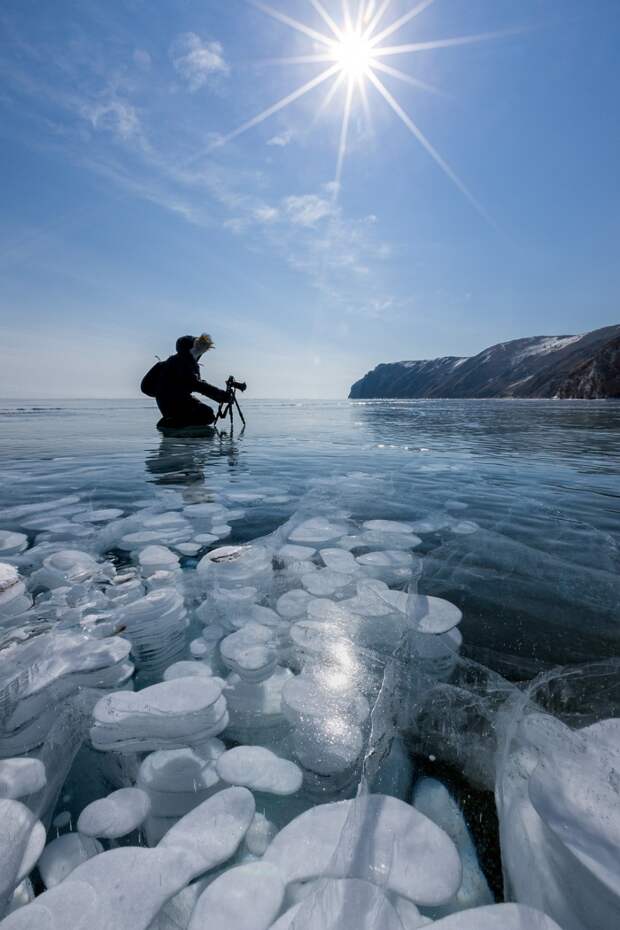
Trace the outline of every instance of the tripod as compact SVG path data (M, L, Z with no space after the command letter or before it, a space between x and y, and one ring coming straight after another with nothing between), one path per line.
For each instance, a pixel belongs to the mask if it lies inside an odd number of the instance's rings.
M226 381L228 396L228 400L220 405L215 421L215 426L219 421L229 417L231 426L231 434L234 428L234 413L233 408L236 408L245 430L246 422L237 399L236 394L236 390L246 391L247 384L236 382L232 375Z

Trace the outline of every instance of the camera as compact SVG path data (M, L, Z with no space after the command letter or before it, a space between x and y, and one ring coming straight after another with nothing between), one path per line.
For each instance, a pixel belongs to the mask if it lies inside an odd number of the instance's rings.
M247 384L244 382L237 382L234 377L235 376L230 376L226 382L227 388L229 391L234 390L238 390L242 392L245 392L247 388Z

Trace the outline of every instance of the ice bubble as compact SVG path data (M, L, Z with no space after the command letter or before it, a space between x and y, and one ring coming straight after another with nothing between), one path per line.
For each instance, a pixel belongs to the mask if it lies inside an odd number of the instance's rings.
M140 827L150 812L150 800L148 795L139 788L123 788L113 792L105 798L99 799L88 805L81 813L77 825L78 831L86 836L110 839L116 839L127 835Z
M353 555L344 549L340 548L326 548L320 550L320 557L327 568L335 572L343 574L359 574L359 567Z
M4 703L5 721L0 737L0 755L4 757L26 752L42 743L54 718L56 702L73 694L81 687L100 688L113 688L124 682L133 669L126 661L130 650L130 643L117 637L100 640L85 634L66 631L42 634L23 643L14 643L0 652L0 701Z
M441 598L417 594L408 595L403 592L390 592L387 596L388 600L400 611L406 614L411 625L415 631L419 633L439 635L448 632L456 627L462 620L462 613L460 609L450 602Z
M153 531L140 531L129 533L124 535L119 542L119 548L126 550L132 551L141 549L147 545L157 543L161 538L161 534Z
M387 897L379 887L366 881L355 879L342 879L340 880L326 880L319 883L311 895L288 911L271 926L268 930L332 930L403 930L403 926L393 906Z
M462 876L461 864L457 850L447 834L426 817L402 801L383 795L367 795L352 801L343 801L315 807L296 818L278 833L263 858L280 868L287 882L304 881L318 877L354 877L370 881L377 880L388 890L403 896L422 906L436 906L449 901L460 887Z
M49 889L63 882L72 871L84 862L103 851L103 847L96 839L76 833L67 833L54 840L45 847L38 863L38 869L45 886Z
M47 782L45 766L41 761L35 758L21 757L23 758L11 758L0 761L0 798L6 798L16 800L33 794L44 788Z
M139 562L143 573L146 577L159 571L168 571L177 569L179 565L179 561L178 556L165 546L153 545L147 547L140 552L139 557Z
M257 683L245 681L235 674L229 676L225 692L230 716L230 725L226 733L238 741L246 743L254 743L265 738L266 734L276 732L286 724L282 711L282 689L293 676L289 669L277 667L269 678L262 682Z
M289 542L293 544L300 544L306 546L316 546L323 545L336 540L347 533L348 529L346 525L335 523L326 518L321 517L317 517L306 520L293 529L289 536Z
M225 750L224 744L215 737L198 747L154 752L146 757L140 767L137 784L149 795L153 813L160 817L182 817L223 787L215 766L217 760Z
M90 885L72 880L63 882L57 886L45 892L30 903L14 912L2 922L2 930L70 930L109 930L104 921L108 919L102 911L99 896Z
M381 533L414 534L413 526L409 523L397 521L385 520L371 520L363 523L363 529L370 531L375 531Z
M329 596L351 584L352 579L350 574L343 574L326 568L309 574L304 574L301 579L304 587L309 593L315 597L324 598Z
M163 681L170 681L175 679L193 677L202 677L206 678L213 677L213 671L210 665L195 660L193 661L179 661L168 667L165 671L163 677Z
M79 550L66 549L57 551L43 560L43 567L33 575L33 584L45 588L52 589L67 585L76 585L93 579L102 571L112 577L114 573L113 567L109 565L101 565L89 554Z
M247 610L255 603L258 592L256 588L251 586L233 588L229 590L225 588L221 589L215 588L210 595L196 610L196 616L203 624L210 624L215 620L232 629L232 621L238 617L246 615Z
M398 583L410 578L417 560L411 553L400 550L388 550L373 552L358 556L356 560L359 565L369 576L382 580L388 584Z
M176 545L176 549L182 556L186 556L191 557L197 555L200 551L202 547L200 544L194 543L188 542L190 543L180 543Z
M294 756L306 770L320 776L340 775L350 770L357 762L363 749L364 741L360 727L347 718L336 717L307 717L303 726L295 730L291 737L291 745Z
M19 909L32 902L36 896L30 879L26 878L16 888L11 899L8 909L9 914Z
M479 531L480 527L475 521L460 521L450 527L452 533L459 535L469 535Z
M6 558L18 555L26 549L28 545L28 538L25 534L14 532L0 530L0 558Z
M463 868L463 876L462 883L455 897L445 906L436 910L433 915L436 919L457 911L493 904L494 899L478 861L477 852L462 813L457 804L443 784L433 778L423 778L417 783L412 800L416 808L445 831L454 843L460 855Z
M214 678L184 678L153 685L139 692L118 692L110 694L99 701L93 711L94 724L90 732L93 745L96 749L121 751L135 749L180 748L218 734L227 726L226 700L221 696L222 684Z
M182 851L189 861L192 879L214 868L231 858L237 850L252 822L255 812L255 801L250 791L242 787L232 787L218 792L195 808L168 831L158 845L158 850Z
M2 826L0 833L0 917L3 914L14 890L32 870L37 862L44 848L46 836L45 829L41 823L27 807L19 801L4 799L0 801L0 822Z
M205 534L200 534L194 537L194 542L201 547L209 546L213 544L218 541L218 536L211 533L203 533Z
M166 587L152 591L142 598L122 608L119 613L119 621L124 627L125 636L130 640L134 657L139 668L157 671L161 671L183 652L185 644L185 630L187 619L183 598L175 588Z
M227 524L217 524L212 527L212 533L219 539L224 539L231 535L232 531L232 527Z
M226 637L220 644L220 651L222 660L227 667L249 681L260 681L269 677L275 668L278 656L273 637L272 629L260 624L250 622L240 630Z
M261 587L268 583L273 571L271 551L262 546L254 544L241 546L227 546L218 548L205 555L198 565L197 571L206 581L215 585L240 587L257 584Z
M79 504L80 500L79 496L68 496L66 497L44 502L36 502L32 504L20 505L7 508L0 511L0 519L4 519L13 521L17 521L32 514L43 513L43 512Z
M297 793L301 788L303 777L301 770L294 763L279 757L269 750L259 746L238 746L224 753L217 761L217 771L222 780L232 785L245 786L253 791L285 796Z
M313 598L309 592L299 589L294 589L287 592L280 597L276 604L276 610L282 617L288 620L296 619L306 614L307 608L309 603Z
M257 812L244 839L244 846L249 853L258 857L262 857L278 831L274 823L268 820L264 814Z
M311 560L316 552L315 548L290 544L286 544L279 549L276 554L278 559L286 565L292 562L302 562Z
M197 902L204 889L204 880L193 883L169 900L149 926L148 930L187 930L193 912Z
M417 907L409 899L396 895L392 895L391 901L402 924L403 930L416 930L432 924L432 920L421 915Z
M90 859L75 869L66 885L71 885L75 882L85 882L95 891L99 898L101 911L97 921L90 926L90 930L146 930L166 902L190 882L194 872L192 858L181 848L166 848L148 849L141 847L123 847L105 852Z
M0 562L0 595L19 584L19 575L16 568L14 566Z
M363 724L371 712L366 698L355 689L349 679L335 671L328 668L321 668L310 674L305 673L288 681L282 692L283 711L290 722L296 726L303 726L308 717L339 717L348 719L357 724Z
M264 494L249 492L227 492L225 495L226 499L233 503L243 503L241 504L258 503L264 499Z
M376 579L365 579L357 583L357 594L350 598L340 602L340 606L364 617L383 617L394 613L394 595L402 593L393 591L383 581Z
M562 930L555 922L540 911L517 904L498 904L459 912L439 920L432 924L437 930Z
M86 511L74 516L72 521L79 523L106 523L121 518L123 515L124 511L116 508L105 509Z
M209 885L199 899L189 925L189 930L241 930L268 930L281 908L284 897L285 889L280 873L274 866L261 862L257 862L239 866L226 872Z

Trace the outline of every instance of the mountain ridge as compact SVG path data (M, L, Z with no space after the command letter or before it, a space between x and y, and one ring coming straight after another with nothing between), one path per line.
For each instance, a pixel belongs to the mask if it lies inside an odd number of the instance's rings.
M528 337L496 344L471 357L446 356L435 359L413 360L380 364L353 385L348 396L352 399L389 398L531 398L588 399L620 397L620 325L614 325L577 335L543 336Z

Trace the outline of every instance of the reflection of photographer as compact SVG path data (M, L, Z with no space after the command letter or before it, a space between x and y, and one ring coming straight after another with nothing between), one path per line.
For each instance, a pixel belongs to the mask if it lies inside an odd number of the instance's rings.
M144 394L155 398L162 415L157 428L179 429L214 425L216 418L213 410L193 397L192 393L199 393L218 403L221 409L223 405L229 406L236 402L234 395L236 389L245 390L246 386L229 379L226 390L220 390L201 379L198 361L205 353L215 347L210 335L204 334L199 337L183 336L176 342L176 354L154 365L144 378L141 387Z

